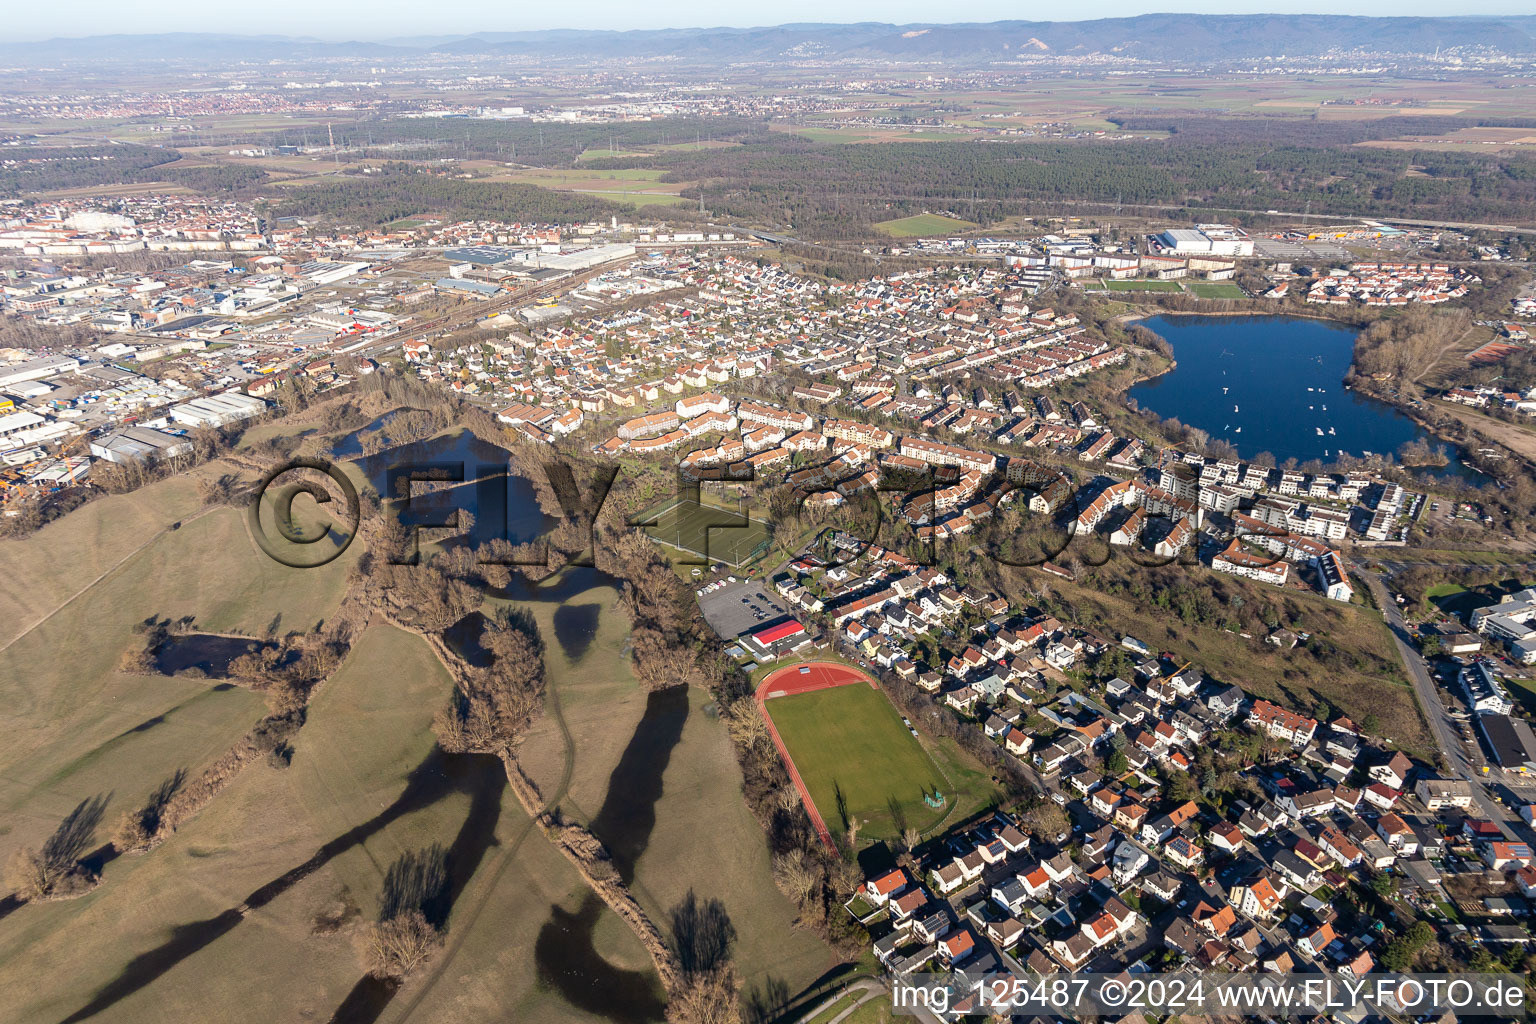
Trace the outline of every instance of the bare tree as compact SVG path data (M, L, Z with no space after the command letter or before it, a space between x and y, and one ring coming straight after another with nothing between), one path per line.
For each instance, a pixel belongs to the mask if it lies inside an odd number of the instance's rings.
M386 874L380 902L379 918L364 934L364 957L369 973L376 978L403 980L428 960L441 942L438 927L447 916L444 895L448 886L445 852L439 844L404 854L392 863Z
M794 848L774 859L774 875L776 883L798 906L805 904L821 886L821 875L817 867L803 850Z
M375 923L365 935L365 957L369 974L377 978L403 980L428 960L440 944L440 936L420 911L410 911L389 920Z
M110 798L102 795L83 801L64 819L39 850L18 849L7 866L6 881L25 899L38 899L77 895L93 887L97 880L95 875L80 862L92 840Z

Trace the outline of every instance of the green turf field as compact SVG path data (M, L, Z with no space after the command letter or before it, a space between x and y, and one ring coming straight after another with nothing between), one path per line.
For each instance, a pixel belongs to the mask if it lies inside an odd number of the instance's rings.
M1240 299L1245 297L1241 287L1230 281L1193 281L1186 284L1187 289L1200 298L1211 299Z
M743 564L767 548L770 535L764 523L735 512L705 505L691 499L682 499L638 516L633 522L653 538L678 549L735 566Z
M1173 281L1157 280L1106 280L1101 283L1103 288L1113 291L1138 291L1177 292L1181 290L1179 284Z
M873 226L881 233L895 237L914 237L930 235L942 235L977 227L973 222L932 214L924 214L877 223Z
M925 832L947 816L957 794L918 741L908 731L895 708L882 693L861 683L768 700L766 707L829 830L842 832L846 819L856 818L863 824L861 835L867 838L894 837L907 825ZM945 794L946 806L935 809L924 804L923 795L936 790Z

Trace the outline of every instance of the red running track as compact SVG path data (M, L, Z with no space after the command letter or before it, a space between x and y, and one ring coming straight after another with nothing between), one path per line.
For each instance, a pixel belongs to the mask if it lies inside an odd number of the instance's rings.
M874 689L878 689L876 682L865 674L847 665L829 662L814 662L778 669L766 676L755 692L755 698L765 724L818 835L829 849L836 849L827 826L815 805L765 705L767 700L778 697L790 696L864 682Z

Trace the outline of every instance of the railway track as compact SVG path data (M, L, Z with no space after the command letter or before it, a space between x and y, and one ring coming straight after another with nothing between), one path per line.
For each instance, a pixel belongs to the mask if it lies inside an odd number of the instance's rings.
M448 313L413 327L409 333L414 339L423 340L441 335L484 319L497 315L517 306L565 292L580 286L595 277L627 265L633 261L634 257L591 268L572 277L524 288L506 296L479 303L467 308Z

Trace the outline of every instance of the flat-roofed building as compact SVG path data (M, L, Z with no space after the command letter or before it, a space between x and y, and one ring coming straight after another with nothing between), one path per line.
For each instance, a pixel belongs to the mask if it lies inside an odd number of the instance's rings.
M159 459L173 458L191 451L192 445L187 437L140 426L132 426L107 434L90 442L89 449L92 455L105 461L122 464L138 461L148 458Z
M1492 755L1501 768L1521 774L1536 772L1536 736L1525 721L1506 714L1485 713L1477 716L1478 727Z
M240 393L224 393L200 397L171 408L169 418L175 422L194 427L220 427L255 417L266 411L268 405L263 399Z

